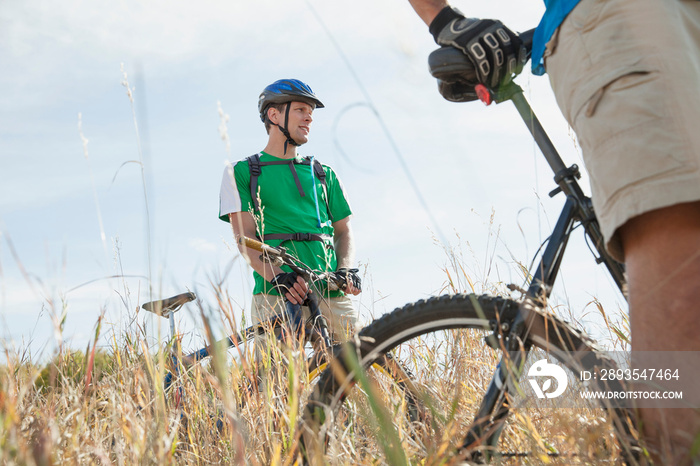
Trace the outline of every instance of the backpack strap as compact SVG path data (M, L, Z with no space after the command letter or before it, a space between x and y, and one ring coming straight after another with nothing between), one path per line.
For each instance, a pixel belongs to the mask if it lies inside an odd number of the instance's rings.
M248 162L250 174L250 188L254 209L256 213L260 211L260 206L258 196L258 178L261 174L263 165L289 165L291 171L300 194L303 198L306 194L303 189L294 165L294 159L288 161L284 160L276 161L263 162L259 159L261 154L257 153L246 158Z
M257 152L256 154L250 156L246 159L248 162L250 174L250 188L251 196L255 212L259 212L260 208L257 191L258 191L258 177L260 176L262 164L260 160L260 156Z
M306 195L301 184L298 174L295 167L296 162L293 158L289 163L289 167L291 172L293 176L300 195L301 197L305 197ZM270 163L274 163L276 162L272 162Z
M297 163L305 165L311 165L311 157L305 157L298 163L295 158L288 161L277 161L263 162L259 159L261 154L257 153L246 158L249 166L250 176L250 191L254 209L256 213L260 211L260 206L258 196L258 178L262 171L262 166L269 165L279 165L288 164L295 180L300 196L304 197L306 194L303 189L296 170L294 166ZM330 211L326 178L326 174L319 160L313 159L313 171L314 175L321 183L325 198L326 205L329 218L332 222L333 217Z
M313 158L313 171L314 175L321 183L322 187L325 197L326 206L329 219L333 222L333 217L329 205L329 197L327 187L326 178L326 174L321 163L317 159ZM312 157L305 157L304 159L307 163L311 164Z
M290 240L297 241L320 241L318 242L332 241L333 237L329 235L325 234L307 233L293 233L291 234L267 234L263 235L265 240L277 240L286 241Z

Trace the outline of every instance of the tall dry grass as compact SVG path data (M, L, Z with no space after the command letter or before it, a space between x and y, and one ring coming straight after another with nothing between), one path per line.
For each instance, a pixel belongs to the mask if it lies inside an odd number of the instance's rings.
M170 357L173 345L164 343L157 349L149 348L141 332L134 332L110 347L88 353L67 351L60 353L43 368L6 353L8 363L0 368L0 464L281 464L291 449L297 424L301 390L299 374L305 371L306 360L275 346L263 362L263 371L273 383L260 385L245 364L213 361L186 369L182 364L175 370ZM278 370L269 363L273 360L285 360L284 370ZM166 391L165 379L169 371L177 376Z
M300 420L309 391L307 351L277 345L271 335L257 362L251 345L228 349L214 347L213 356L205 363L187 367L172 362L172 354L182 355L177 341L161 341L154 346L134 315L127 319L133 325L125 329L111 329L111 345L98 349L99 335L104 334L103 311L96 324L94 339L84 352L71 351L63 343L62 333L66 302L51 304L58 350L50 363L39 366L24 352L5 351L6 364L0 366L0 465L81 464L293 464L298 458ZM400 346L393 355L409 370L424 395L420 401L428 414L419 425L406 422L408 401L389 384L376 386L387 381L371 374L346 404L331 432L328 451L313 458L321 464L451 464L459 461L458 450L501 356L484 344L484 332L451 331L412 340ZM610 422L602 411L582 402L572 408L552 410L514 400L515 409L502 434L504 451L529 454L494 460L506 464L594 464L620 461ZM511 293L506 284L491 279L489 260L481 262L476 273L464 266L469 260L461 250L446 248L445 285L442 292ZM241 313L218 285L213 284L220 320L230 332L237 327L235 316ZM596 307L605 318L611 336L622 346L626 345L625 320L616 323L597 302ZM210 343L215 332L202 311L201 322ZM525 267L519 266L525 286L530 278ZM175 380L165 389L167 374L175 373Z
M252 346L216 350L208 363L174 368L170 356L179 346L172 341L150 346L142 328L136 327L114 338L108 348L96 349L94 342L85 353L60 349L51 362L40 367L17 354L4 353L8 363L0 367L0 464L294 464L300 435L300 418L310 386L305 375L309 369L306 352L278 345L271 338L257 367ZM386 389L377 399L362 396L372 390L366 387L353 397L336 424L326 456L319 460L323 464L450 464L457 461L457 450L500 357L484 344L484 333L451 331L427 338L415 339L400 347L395 356L410 370L427 395L422 399L430 414L421 427L395 421L405 418L406 400ZM520 405L503 432L505 451L530 453L527 457L505 458L496 462L508 464L593 464L620 460L610 426L603 412L584 404L567 410L540 409L536 404ZM470 292L475 280L451 269L449 282L453 292L466 291L453 284L464 283ZM169 389L164 389L167 372L177 374ZM221 304L222 319L230 319L231 309ZM202 323L211 339L214 333L204 318ZM101 321L97 324L95 342L100 331ZM385 414L377 413L377 403ZM560 457L548 456L555 451Z

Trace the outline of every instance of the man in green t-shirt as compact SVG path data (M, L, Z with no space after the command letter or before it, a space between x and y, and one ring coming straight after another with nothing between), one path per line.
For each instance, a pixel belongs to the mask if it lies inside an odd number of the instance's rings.
M303 158L297 154L297 148L308 141L313 111L324 106L308 85L296 79L284 79L267 86L259 96L258 109L268 135L267 145L260 153L228 165L225 169L221 188L219 217L231 224L236 240L242 236L256 238L272 246L284 246L288 251L317 272L334 272L347 282L346 291L329 291L322 285L319 303L321 311L328 321L330 331L335 339L344 339L354 326L358 316L347 294L357 295L362 291L357 269L352 269L354 258L354 244L350 222L351 210L340 181L330 167L321 164L312 157ZM285 312L284 298L293 304L303 304L309 290L309 284L285 266L280 267L261 261L260 253L237 243L241 252L254 270L255 283L251 313L254 322L259 322L272 315ZM304 314L308 318L308 308L303 307Z

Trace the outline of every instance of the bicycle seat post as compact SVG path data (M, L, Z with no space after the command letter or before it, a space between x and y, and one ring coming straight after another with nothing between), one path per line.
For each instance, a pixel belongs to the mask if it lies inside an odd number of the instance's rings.
M175 342L176 334L176 325L174 315L174 313L170 313L169 317L170 333L170 338L172 342Z
M517 86L517 91L511 93L508 97L514 104L520 115L555 174L562 172L567 168L537 117L534 113L523 93L522 88L514 84L512 85Z

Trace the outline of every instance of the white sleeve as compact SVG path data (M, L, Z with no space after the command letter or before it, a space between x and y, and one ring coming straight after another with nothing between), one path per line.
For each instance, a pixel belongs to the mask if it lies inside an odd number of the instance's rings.
M241 200L234 174L234 164L229 162L224 171L220 193L220 202L219 217L223 220L228 221L228 214L242 211L241 206Z

